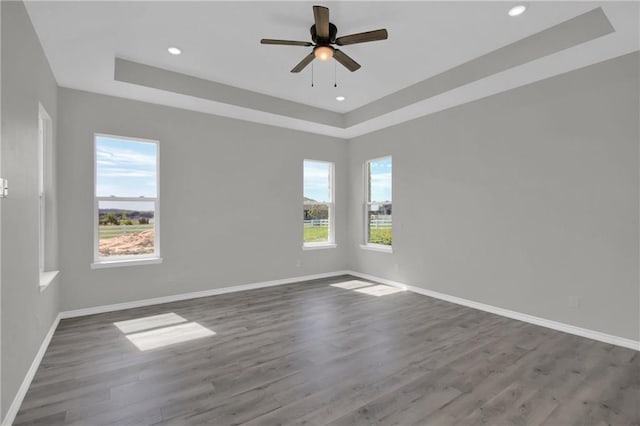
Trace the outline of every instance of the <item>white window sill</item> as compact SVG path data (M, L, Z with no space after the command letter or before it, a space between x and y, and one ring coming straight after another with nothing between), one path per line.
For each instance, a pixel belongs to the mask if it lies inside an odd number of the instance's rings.
M52 271L40 272L39 283L40 292L44 291L53 281L55 278L59 273L59 271L55 270L57 271Z
M321 243L317 244L304 244L302 247L303 250L313 250L328 249L332 249L337 247L338 246L334 243Z
M143 259L130 259L107 261L95 262L91 264L91 269L97 269L117 267L137 266L142 265L158 264L162 263L163 258L145 258Z
M361 249L379 252L388 253L393 253L393 250L392 246L383 245L379 244L364 244L360 245Z

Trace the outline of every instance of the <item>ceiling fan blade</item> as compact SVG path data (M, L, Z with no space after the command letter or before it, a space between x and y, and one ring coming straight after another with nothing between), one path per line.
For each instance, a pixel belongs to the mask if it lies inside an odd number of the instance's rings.
M262 44L273 45L283 45L298 46L302 46L306 47L313 46L313 44L309 42L299 41L282 40L270 39L261 39L260 43Z
M362 66L354 60L339 49L335 49L333 57L336 60L344 66L350 71L353 72L359 69Z
M380 29L378 30L364 32L340 37L336 39L336 44L340 46L374 41L383 40L388 39L388 34L386 29Z
M308 55L291 70L291 73L298 73L302 70L310 63L314 60L315 56L313 52L312 52Z
M316 34L318 38L326 40L330 38L329 21L329 9L325 7L321 6L313 6Z

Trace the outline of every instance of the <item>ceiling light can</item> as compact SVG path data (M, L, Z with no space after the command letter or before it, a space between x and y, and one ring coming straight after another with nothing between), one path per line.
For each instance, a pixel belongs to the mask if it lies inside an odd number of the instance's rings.
M345 100L345 97L343 96L337 96L336 99L337 101L341 102Z
M524 5L520 4L520 5L513 6L508 12L508 15L512 17L518 16L522 14L526 11L527 7Z
M169 47L168 50L169 53L173 55L180 55L182 53L181 49L180 49L176 47Z

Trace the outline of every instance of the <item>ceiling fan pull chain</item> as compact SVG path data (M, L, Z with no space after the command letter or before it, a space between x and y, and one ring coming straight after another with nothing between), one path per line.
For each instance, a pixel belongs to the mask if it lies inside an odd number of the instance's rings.
M311 67L311 87L314 87L314 67L312 62Z
M337 67L335 59L334 62L334 88L337 88Z

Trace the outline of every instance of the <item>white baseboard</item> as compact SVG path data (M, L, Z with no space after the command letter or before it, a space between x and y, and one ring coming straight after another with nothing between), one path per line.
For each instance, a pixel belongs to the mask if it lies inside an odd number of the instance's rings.
M58 314L55 319L45 337L30 367L25 376L21 385L2 422L2 426L11 426L13 423L36 373L58 325L61 318L61 314Z
M102 306L61 312L59 317L63 319L153 305L248 290L332 277L343 275L350 275L392 286L442 300L537 325L560 331L627 348L640 351L640 341L638 341L583 328L498 307L406 284L350 270L345 270L263 282L232 286L195 292Z
M274 286L289 284L299 282L332 277L349 274L349 271L337 271L333 272L302 276L277 280L238 285L195 292L154 298L108 305L61 312L61 318L63 319L96 314L115 311L147 306L211 296Z
M640 341L634 340L587 329L564 323L546 319L474 301L429 290L419 287L408 285L390 280L354 271L346 271L350 275L392 286L442 300L480 310L510 318L560 331L627 348L640 351Z

